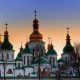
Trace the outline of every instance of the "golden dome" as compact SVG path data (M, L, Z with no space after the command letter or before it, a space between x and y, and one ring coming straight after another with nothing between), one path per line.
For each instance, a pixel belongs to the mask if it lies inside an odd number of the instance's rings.
M43 36L42 35L38 30L34 30L32 34L31 34L29 38L30 38L30 41L42 41Z
M30 40L30 42L35 42L42 41L43 36L42 35L39 31L38 29L39 29L38 19L37 21L36 16L36 9L35 11L35 19L33 21L33 31L29 38Z

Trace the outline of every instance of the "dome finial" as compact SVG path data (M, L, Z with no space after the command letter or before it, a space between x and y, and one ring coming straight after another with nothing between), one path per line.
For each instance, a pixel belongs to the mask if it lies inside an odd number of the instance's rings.
M48 41L50 45L50 39L52 38L48 37Z
M53 49L52 38L51 39L51 49Z
M66 41L66 44L71 44L70 42L71 38L70 40L69 29L71 28L67 27L66 29L67 29Z
M26 49L28 46L28 34L27 36L27 40L25 46Z
M28 41L28 34L27 36L27 43Z
M20 51L21 53L23 49L22 45L22 42L21 40L21 46Z
M21 48L22 46L22 40L21 42Z
M51 45L52 43L52 37L51 39Z
M8 26L7 20L5 26L6 24L6 32L7 30L7 24Z
M69 29L70 29L67 25L67 34L69 34Z
M48 50L50 50L51 46L51 41L50 43L51 39L52 38L48 37L48 43L49 41L48 46L48 48L47 46Z
M36 18L37 10L36 12L36 10L34 11L35 15L35 20Z

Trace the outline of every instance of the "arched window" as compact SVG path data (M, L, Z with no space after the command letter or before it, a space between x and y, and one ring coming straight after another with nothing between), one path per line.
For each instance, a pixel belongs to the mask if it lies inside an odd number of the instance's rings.
M9 54L7 54L7 61L9 58Z
M29 56L27 56L27 65L29 65Z
M25 61L25 55L24 58L24 66L26 62Z
M8 69L8 74L13 74L12 70L10 69Z

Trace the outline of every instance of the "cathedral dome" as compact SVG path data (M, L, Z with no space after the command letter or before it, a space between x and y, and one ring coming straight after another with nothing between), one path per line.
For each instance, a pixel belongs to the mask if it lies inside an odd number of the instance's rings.
M45 57L41 57L36 59L35 58L34 62L31 63L35 64L39 64L39 60L40 60L40 64L49 64L49 62L47 58Z
M7 40L4 40L1 46L1 49L6 50L12 50L13 48L12 44Z
M28 45L28 41L25 45L25 47L22 52L23 54L27 53L27 54L31 53L31 51Z
M31 42L35 42L42 41L43 36L42 35L39 31L39 27L38 20L36 18L36 10L35 13L35 19L33 21L33 31L29 38Z
M41 41L43 36L42 35L38 30L34 30L32 34L30 36L30 41Z
M74 48L71 44L70 39L71 41L68 29L70 28L67 28L67 32L66 39L66 44L64 48L63 49L63 53L74 53L75 52Z
M2 44L1 45L1 49L4 50L12 50L13 49L13 45L9 42L8 36L9 37L7 29L7 25L8 25L6 22L5 26L6 24L6 31L4 33L4 40Z
M50 49L47 53L47 55L57 55L57 53L54 49Z
M63 52L66 53L71 53L69 52L74 53L74 47L71 45L67 45L63 48Z
M54 50L52 42L51 44L48 44L49 49L48 50L47 55L57 55L57 52Z

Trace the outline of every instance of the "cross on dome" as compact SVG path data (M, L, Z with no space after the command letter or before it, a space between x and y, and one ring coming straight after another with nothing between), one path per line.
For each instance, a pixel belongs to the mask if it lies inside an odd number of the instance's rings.
M35 20L36 18L37 10L36 12L36 10L34 11L35 15Z
M67 34L69 34L69 29L70 29L67 25Z
M49 45L50 43L51 38L49 37L48 36Z
M6 22L5 26L6 24L6 30L7 32L7 27L8 23Z

